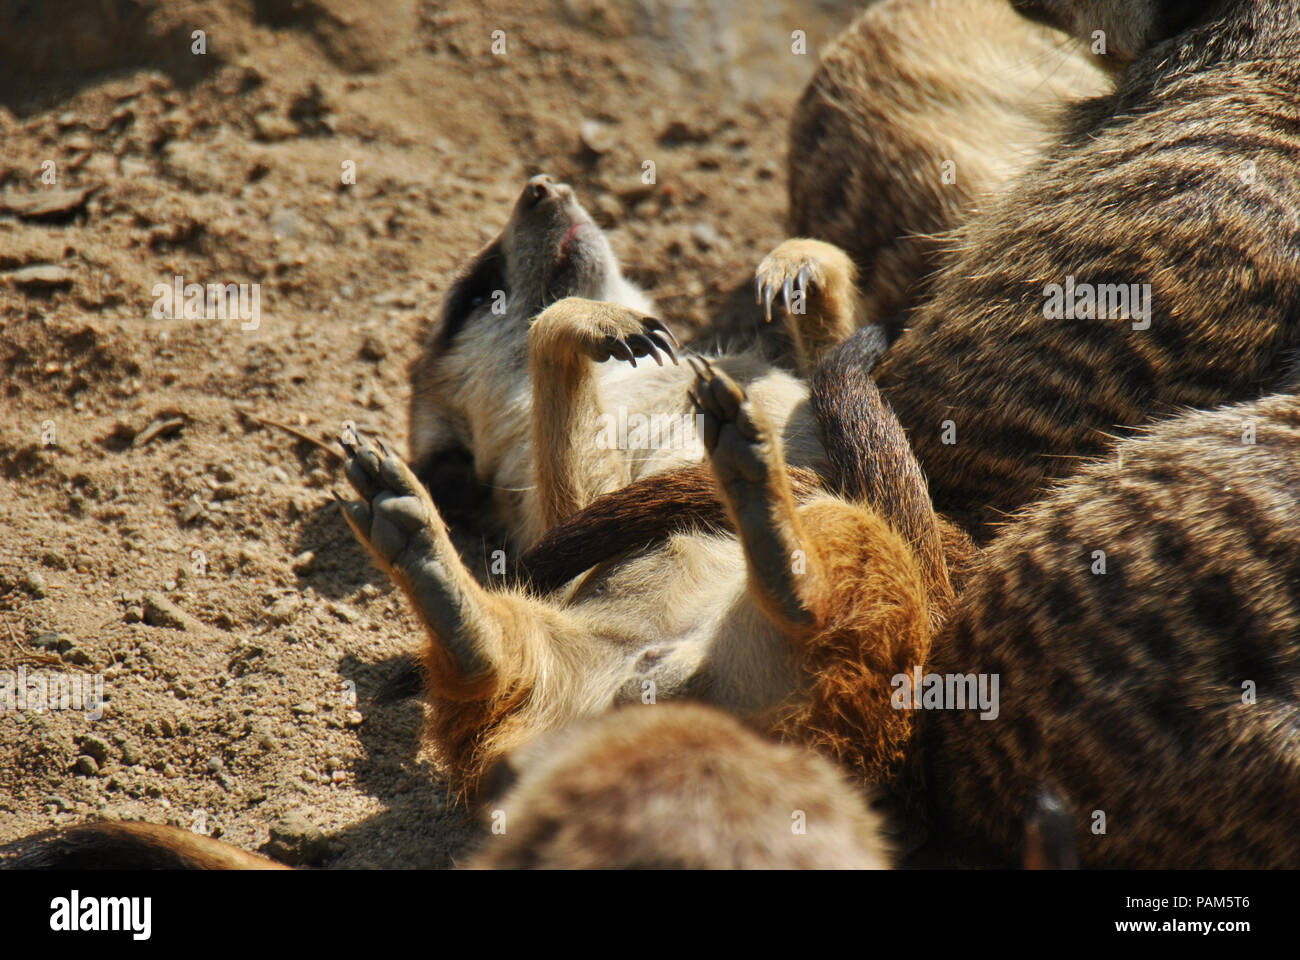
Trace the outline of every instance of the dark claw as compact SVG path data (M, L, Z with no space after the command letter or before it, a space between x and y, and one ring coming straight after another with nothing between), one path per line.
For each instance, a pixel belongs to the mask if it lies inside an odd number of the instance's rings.
M787 312L790 312L793 292L792 287L792 280L788 277L784 282L782 289L782 293Z
M668 355L674 365L679 365L678 357L672 345L667 342L660 333L651 333L646 335L658 348Z
M762 305L764 288L763 285L763 281L761 277L755 277L756 295L756 304Z
M702 379L706 376L706 372L700 361L699 355L691 354L687 356L688 363L698 378Z
M774 293L774 288L770 286L765 288L765 311L767 323L772 321L772 313L771 309Z
M622 341L612 337L605 338L605 344L611 355L627 362L634 368L637 366L635 357L632 351L627 344Z
M627 338L627 342L636 356L648 356L655 360L658 366L663 367L663 361L654 343L647 335L635 334Z
M674 346L680 348L680 342L669 328L656 318L650 317L644 318L644 323L653 331L667 336Z

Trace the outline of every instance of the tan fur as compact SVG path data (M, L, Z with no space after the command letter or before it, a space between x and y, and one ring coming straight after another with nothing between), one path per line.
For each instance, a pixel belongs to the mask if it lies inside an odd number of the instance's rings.
M880 821L840 772L812 752L764 741L727 715L698 705L625 706L603 717L540 738L507 761L518 779L505 796L483 805L484 818L505 830L491 834L468 866L481 869L881 869L889 866Z
M601 441L610 424L640 416L677 424L695 413L688 394L693 375L660 352L661 364L644 355L636 364L600 361L654 331L645 321L654 311L647 297L623 278L613 251L566 186L536 177L528 184L502 234L477 255L454 283L412 369L410 457L418 475L427 480L454 449L468 450L478 482L490 489L492 518L515 548L526 548L563 517L627 482L698 463L705 455L699 439L686 431L680 441L637 449L634 435L622 447ZM822 470L825 460L807 404L807 386L751 351L717 358L724 371L743 385L782 439L792 464ZM818 260L817 287L807 291L807 311L784 318L798 342L806 345L797 362L806 370L853 325L828 329L823 318L855 317L852 264L832 247ZM798 240L773 252L759 272L760 283L780 284L775 271L802 251ZM504 314L492 313L495 290L506 292ZM449 485L463 486L467 478L456 476Z
M1068 104L1031 164L1006 179L963 224L898 339L873 372L883 392L905 426L939 508L987 540L997 523L1082 463L1106 452L1117 429L1179 410L1247 400L1279 387L1300 349L1300 267L1293 255L1300 190L1300 137L1293 119L1300 88L1300 5L1293 0L1143 0L1045 0L1020 5L1090 41L1094 28L1107 34L1113 78L1103 95ZM1048 314L1048 285L1066 286L1072 277L1080 284L1150 285L1150 317L1139 324L1117 316L1062 318ZM849 164L863 180L922 175L933 159L899 161L842 142L824 159L794 157L804 175L830 184L841 179L836 164ZM853 90L898 80L887 59L828 60L826 81ZM875 207L853 207L849 221L863 232L911 215L890 213L894 191L880 190ZM872 36L891 37L892 16L909 23L908 5L883 3L867 13ZM885 142L914 138L861 102L853 110ZM947 42L927 47L937 73L951 69ZM973 122L998 130L997 113L971 109ZM961 134L969 143L999 142L999 136ZM931 145L947 152L952 134L942 131ZM863 280L870 289L874 275L864 265ZM979 41L1002 44L1000 31Z
M961 225L1028 166L1049 141L1056 114L1065 102L1102 93L1105 79L1088 57L1054 32L1018 17L1004 0L885 0L871 6L821 53L821 65L794 110L789 139L790 233L823 239L847 251L858 266L865 301L863 322L884 324L893 336L900 332L907 310L922 298L944 251L943 234Z
M52 830L26 838L18 844L19 849L15 860L0 860L6 869L83 870L115 869L224 870L285 870L289 867L223 842L181 828L138 822L101 821Z
M489 765L538 734L625 702L700 699L832 753L866 780L893 778L911 720L888 708L888 681L924 660L931 632L952 594L941 555L930 575L921 574L909 544L866 503L853 503L822 495L796 507L778 437L761 408L718 366L702 372L693 389L700 400L710 461L740 542L724 532L683 531L642 549L636 544L544 596L517 589L481 587L465 570L425 489L399 458L364 443L352 450L345 472L362 499L347 506L345 515L359 538L405 591L428 630L426 661L430 707L430 740L456 786L473 793ZM866 380L877 415L890 421L876 455L883 470L906 460L903 434ZM912 462L907 482L916 501L925 502L924 483ZM860 565L855 577L846 577L846 563Z

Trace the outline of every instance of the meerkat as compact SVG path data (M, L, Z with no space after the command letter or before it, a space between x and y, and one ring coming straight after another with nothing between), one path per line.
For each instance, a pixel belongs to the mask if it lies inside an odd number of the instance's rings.
M1185 408L1244 401L1282 388L1300 350L1300 263L1292 254L1300 227L1300 133L1295 104L1300 92L1300 35L1296 0L1175 1L1047 0L1014 4L1018 12L1070 32L1106 72L1108 91L1067 104L1033 162L1004 180L991 176L977 213L961 221L906 320L906 329L875 366L874 377L906 430L930 483L936 508L986 541L998 521L1086 460L1105 452L1115 431ZM869 146L790 152L791 185L846 182L845 167L862 183L922 175L928 184L933 157L881 165L873 141L913 143L920 127L870 113L874 134L862 127L868 107L860 102L843 122ZM889 57L853 57L852 51L908 33L924 4L882 3L870 9L839 53L829 56L807 98L824 99L901 82ZM880 246L875 224L892 224L893 208L911 209L911 194L895 190L874 200L884 212L840 203L868 246ZM945 42L905 48L908 56L930 56L937 78L950 71L950 48L968 49L975 40L948 37L948 26L936 26ZM894 299L891 285L876 278L851 229L820 226L824 234L841 239L863 264L863 278ZM971 106L970 121L996 131L999 110ZM953 151L951 125L930 142L933 154ZM996 70L970 88L978 92L997 86ZM917 201L918 209L937 209L934 198ZM1010 31L979 40L997 45Z
M983 550L966 556L958 599L931 645L924 676L999 677L998 715L987 720L968 710L920 710L921 735L910 738L910 755L887 797L920 836L929 830L943 863L958 862L1032 866L1181 867L1293 866L1300 861L1300 740L1294 731L1300 710L1300 395L1282 394L1251 403L1163 419L1024 510ZM681 528L660 520L657 532L642 517L658 515L643 481L599 500L533 551L533 563L563 569L572 555L600 564L605 519L619 515L641 537ZM704 529L718 529L713 497L675 476L684 510ZM863 376L861 366L846 354L842 374ZM1039 805L1025 814L1026 796L1039 796Z
M728 715L693 703L628 707L542 736L499 762L489 775L501 795L481 797L482 811L491 828L479 850L460 866L476 869L888 869L891 857L882 816L870 807L867 795L824 759L805 748L765 740ZM20 842L25 852L14 860L0 860L6 869L290 869L273 861L180 828L139 823L97 822L40 834Z
M917 743L923 757L925 790L943 845L974 842L1012 864L1023 859L1019 801L1044 783L1071 800L1078 861L1085 866L1152 868L1296 867L1300 856L1300 395L1276 395L1252 403L1187 414L1155 424L1026 509L985 550L957 607L933 643L927 673L1000 676L1000 707L994 721L960 710L924 711Z
M1300 22L1296 0L1235 0L1231 2L1046 1L1016 5L1101 49L1114 81L1110 93L1074 104L1042 155L969 220L903 333L879 362L873 376L905 428L929 480L936 507L986 540L996 522L1087 459L1103 454L1117 431L1178 410L1249 400L1279 388L1300 346L1300 261L1294 256L1300 212Z
M485 819L496 828L466 866L475 869L887 869L891 857L881 816L869 807L866 797L826 760L807 749L762 738L725 713L696 704L632 705L539 737L502 762L509 785L501 796L482 803Z
M650 299L624 277L608 241L567 186L541 174L529 180L501 234L476 255L448 291L411 372L409 455L417 474L449 511L483 507L512 547L523 549L569 514L630 481L700 462L704 455L688 393L694 375L677 362L675 337L653 314ZM796 239L777 248L758 266L758 291L785 290L801 298L815 287L819 308L789 315L787 322L796 345L798 366L805 372L858 326L852 264L835 247ZM802 382L751 351L720 356L715 361L744 387L781 437L790 463L817 469L825 464ZM466 460L471 461L479 495L467 497Z
M185 829L140 822L102 821L45 831L12 844L13 858L0 859L0 868L42 870L124 870L147 869L187 870L282 870L290 868L275 861Z
M1059 32L1019 17L1004 0L885 0L871 5L822 52L819 67L794 108L788 140L789 235L822 239L846 251L857 265L865 322L880 325L890 342L901 332L909 309L921 300L946 248L945 237L1024 171L1051 141L1056 117L1066 103L1105 92L1105 75L1086 52L1063 40Z
M437 508L413 471L387 447L352 435L344 437L345 475L359 499L343 502L344 517L378 564L404 590L427 635L423 655L429 710L428 737L452 785L472 795L489 764L541 733L628 702L688 699L703 701L753 722L761 729L817 748L864 783L886 782L898 775L912 727L912 716L890 706L891 680L924 662L930 638L953 600L947 551L957 556L968 545L931 512L926 486L899 426L856 361L838 365L860 376L859 402L873 427L859 449L860 466L847 498L806 481L798 501L780 437L765 409L717 363L692 360L696 378L690 395L703 421L703 443L729 529L682 529L645 545L614 533L622 551L556 586L482 586L458 558ZM826 314L826 286L808 288L808 315ZM827 358L858 349L857 334Z

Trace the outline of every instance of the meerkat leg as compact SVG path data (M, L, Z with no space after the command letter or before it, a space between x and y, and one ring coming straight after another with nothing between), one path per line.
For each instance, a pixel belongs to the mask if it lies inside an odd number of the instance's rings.
M849 256L839 248L823 241L808 239L791 239L782 243L761 261L756 272L756 291L758 302L764 306L767 320L772 321L772 304L779 296L784 305L787 325L795 344L800 370L806 376L810 375L824 355L855 332L862 321L861 297L857 287L857 270Z
M749 572L750 589L762 609L782 628L800 633L816 622L817 569L810 567L783 454L757 408L749 402L742 388L708 361L690 359L698 375L693 394L703 419L704 441L714 474L723 491L723 498L743 545Z
M556 613L523 596L485 591L463 564L428 493L404 462L385 447L378 449L357 437L342 440L346 455L344 473L361 500L341 503L345 520L379 566L403 589L431 638L426 663L431 669L430 679L439 694L456 698L488 695L497 684L509 684L523 669L517 651L546 644Z
M697 404L704 417L705 444L727 508L738 531L746 557L750 594L763 612L790 637L801 675L800 690L769 718L771 732L803 742L824 753L868 783L883 783L896 777L904 765L912 729L911 712L893 709L893 684L927 660L932 627L928 589L908 543L869 506L823 497L795 509L784 459L772 435L740 388L723 374L703 363L697 369Z
M544 525L547 530L602 495L626 485L630 479L627 457L599 441L601 405L592 364L613 358L636 365L638 358L650 358L662 367L665 355L676 365L676 338L659 320L618 304L567 297L548 308L534 321L529 334L530 366L533 393L532 416L538 490Z

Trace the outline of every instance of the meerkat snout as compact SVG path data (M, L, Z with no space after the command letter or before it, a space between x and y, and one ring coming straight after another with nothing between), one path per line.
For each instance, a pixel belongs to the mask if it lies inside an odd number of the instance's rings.
M554 197L563 200L567 199L572 196L572 189L566 184L557 183L553 178L546 174L538 174L528 181L524 195L525 200L530 206L534 206L550 197Z

